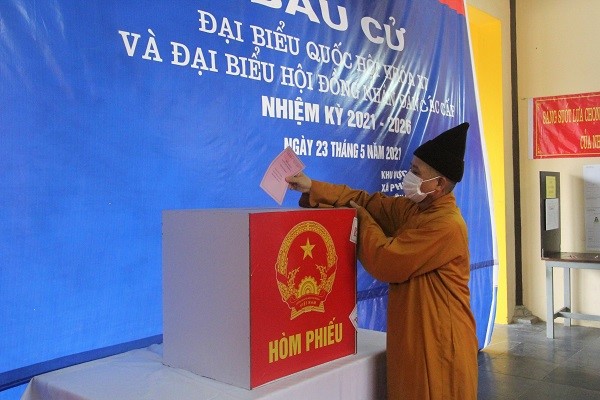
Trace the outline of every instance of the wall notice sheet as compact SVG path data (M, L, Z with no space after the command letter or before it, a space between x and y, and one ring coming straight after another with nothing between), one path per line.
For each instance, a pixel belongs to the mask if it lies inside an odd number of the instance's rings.
M585 219L586 241L586 251L600 251L600 165L587 165L583 167L584 192L585 204Z
M545 200L546 224L545 229L546 231L551 230L557 229L560 227L559 198L551 198Z

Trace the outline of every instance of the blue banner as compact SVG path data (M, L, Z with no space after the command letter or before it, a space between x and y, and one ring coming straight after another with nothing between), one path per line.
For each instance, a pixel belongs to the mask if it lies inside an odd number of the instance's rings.
M455 191L469 229L472 270L471 291L481 348L490 332L494 309L493 273L495 262L488 182L463 2L431 0L301 0L137 1L95 0L81 4L70 1L4 0L0 5L0 181L3 205L0 209L0 302L0 373L52 359L162 333L161 254L161 211L167 209L260 207L279 207L258 185L270 162L287 145L301 157L309 177L401 196L402 182L415 148L449 127L470 121L464 178ZM362 327L384 330L387 287L359 269L359 322ZM282 207L297 208L298 194L288 193Z

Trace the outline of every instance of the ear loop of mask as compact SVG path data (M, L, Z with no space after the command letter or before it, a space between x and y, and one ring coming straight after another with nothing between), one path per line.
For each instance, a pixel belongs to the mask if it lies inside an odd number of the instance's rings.
M434 192L434 190L424 193L421 190L421 185L425 182L436 179L441 178L438 176L424 180L416 175L410 170L408 175L407 173L407 177L409 177L408 183L413 186L407 190L405 185L405 196L417 203L421 202L429 194ZM415 178L410 179L409 175L411 175ZM413 181L413 179L419 181L417 182Z

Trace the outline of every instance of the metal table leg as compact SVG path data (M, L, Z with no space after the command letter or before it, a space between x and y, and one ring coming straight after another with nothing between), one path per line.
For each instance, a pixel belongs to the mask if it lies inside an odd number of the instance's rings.
M571 302L570 279L570 268L566 267L564 269L564 306L567 312L572 312L571 306ZM564 317L564 326L569 327L571 326L571 318Z
M547 338L554 339L554 315L553 292L553 267L546 265L546 288L547 310L547 316L546 320L547 322L547 326L546 330Z

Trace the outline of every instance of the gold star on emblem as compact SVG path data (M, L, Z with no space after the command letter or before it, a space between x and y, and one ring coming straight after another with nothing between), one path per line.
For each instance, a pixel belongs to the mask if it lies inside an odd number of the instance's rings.
M302 246L300 246L303 250L304 252L303 259L305 259L307 255L313 258L312 254L312 250L315 246L316 245L311 245L308 238L307 239L306 245Z

